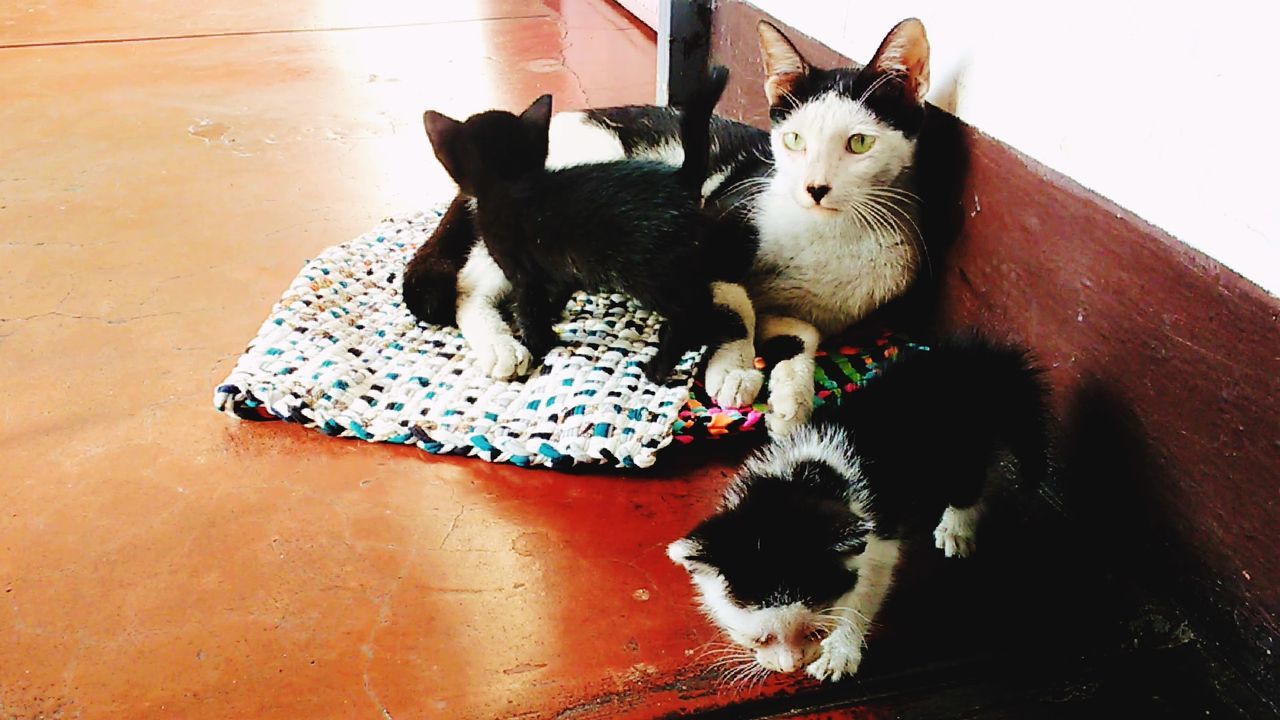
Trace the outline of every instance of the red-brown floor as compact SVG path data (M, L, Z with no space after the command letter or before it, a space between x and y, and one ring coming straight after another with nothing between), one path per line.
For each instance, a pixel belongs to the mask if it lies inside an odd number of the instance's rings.
M627 692L699 675L688 654L711 636L691 606L686 580L661 551L710 505L729 459L674 477L569 476L425 455L417 450L335 440L288 425L238 423L212 411L211 392L305 258L392 215L444 198L451 187L431 156L419 119L428 106L459 115L495 106L514 108L549 90L562 109L653 99L654 37L608 4L597 0L373 3L315 0L207 3L117 1L73 3L7 2L0 10L0 454L0 717L438 718L543 717L586 702L585 716L643 702L637 715L662 715L683 703L670 693L646 700Z

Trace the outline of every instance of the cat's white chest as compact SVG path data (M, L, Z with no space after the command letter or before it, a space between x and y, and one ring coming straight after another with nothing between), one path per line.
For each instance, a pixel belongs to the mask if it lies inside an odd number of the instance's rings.
M839 332L907 289L916 274L919 258L915 239L889 229L871 227L847 212L828 214L801 207L780 193L768 192L761 197L756 221L760 245L749 288L753 299L761 311L790 315L810 322L825 335Z

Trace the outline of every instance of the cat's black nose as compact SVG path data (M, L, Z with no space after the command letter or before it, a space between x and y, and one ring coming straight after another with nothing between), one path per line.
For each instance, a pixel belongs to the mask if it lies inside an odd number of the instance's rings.
M812 185L807 187L807 191L813 199L815 203L820 203L823 197L824 197L830 192L831 187L827 185Z

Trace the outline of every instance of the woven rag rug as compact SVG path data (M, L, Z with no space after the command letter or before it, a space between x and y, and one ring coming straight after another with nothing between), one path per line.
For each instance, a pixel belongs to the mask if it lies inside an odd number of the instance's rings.
M276 304L230 374L215 390L214 407L247 420L281 420L299 423L331 436L416 445L427 452L465 454L518 465L564 468L583 463L642 468L653 466L659 451L671 444L756 431L767 406L718 409L692 381L701 352L687 353L664 385L654 385L643 376L643 367L656 351L659 318L620 295L575 294L558 329L562 342L528 378L499 382L480 370L457 328L418 324L402 303L399 277L405 265L439 221L440 209L388 220L355 240L331 247L307 263ZM830 402L873 377L910 342L886 335L863 347L833 346L820 355L816 383L817 402Z

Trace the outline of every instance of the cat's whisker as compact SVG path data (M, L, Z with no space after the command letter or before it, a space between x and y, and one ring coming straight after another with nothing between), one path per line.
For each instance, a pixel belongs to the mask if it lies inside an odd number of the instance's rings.
M874 227L861 201L856 201L848 207L863 228L869 233L874 232Z
M784 87L778 86L777 88L780 92L782 96L792 102L794 106L798 107L803 104L791 93Z
M727 215L733 212L744 203L751 202L752 214L758 210L758 205L755 201L758 199L759 195L767 191L767 187L762 186L760 189L752 193L747 193L733 203L723 214Z
M851 620L848 616L832 614L820 614L816 616L816 619L826 621L827 625L836 626L842 623L850 622Z
M713 664L743 657L741 653L735 652L727 649L711 653L705 653L692 658L690 662L699 662L705 660L709 660Z
M892 202L876 202L872 199L868 205L881 214L892 226L898 230L897 234L906 236L917 246L924 258L929 274L933 274L931 258L921 230L912 213ZM906 223L910 224L912 232L906 227ZM876 197L875 192L871 193L872 198Z
M740 686L740 691L745 692L749 691L756 683L757 679L762 671L766 674L770 671L755 663L742 677L739 682Z
M750 177L741 180L735 183L725 190L723 194L729 194L740 187L755 184L766 184L772 181L772 178L766 177Z
M760 195L769 190L767 185L754 186L743 192L740 197L733 202L729 207L720 212L722 216L727 216L737 211L737 209L745 203L749 203L748 210L744 215L747 219L754 220L754 213L758 212L759 205L756 201Z
M886 219L873 202L861 198L855 205L865 228L871 234L898 234L897 230Z
M721 679L722 684L736 691L738 685L747 674L753 672L755 665L754 661L749 661L741 664L725 672Z
M754 156L769 166L773 166L775 162L774 158L765 156L761 151L760 147L752 145L751 151Z
M876 185L871 187L862 188L863 192L872 193L882 192L901 196L918 203L923 201L920 196L906 189L890 185Z
M862 103L876 90L883 84L892 79L900 77L904 74L900 71L886 72L874 81L862 95L858 98L857 102Z
M749 656L750 651L744 648L738 647L732 648L718 648L714 650L705 652L692 659L697 660L704 658L720 659L726 657Z
M848 606L828 606L824 612L847 612L858 616L862 616L861 611L854 607Z
M749 690L759 685L763 684L770 674L772 672L762 666L757 665L757 667L750 676L746 689Z
M705 669L709 671L712 670L728 668L735 668L739 666L743 663L752 661L752 658L732 657L707 665Z

